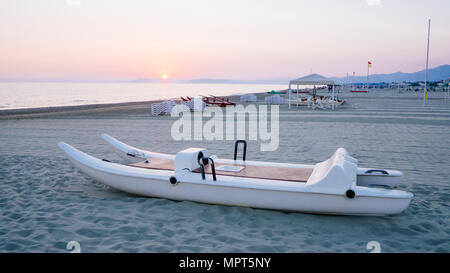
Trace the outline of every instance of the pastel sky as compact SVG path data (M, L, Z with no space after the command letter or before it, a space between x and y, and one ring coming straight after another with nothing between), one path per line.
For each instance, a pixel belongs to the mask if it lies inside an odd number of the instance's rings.
M450 0L438 0L254 0L166 0L162 1L142 0L0 0L0 78L80 80L125 80L139 78L158 78L165 74L172 78L192 79L201 78L216 78L246 80L269 79L303 76L311 71L328 76L344 76L348 73L365 74L368 59L374 64L371 73L414 72L425 68L427 19L431 18L431 40L430 67L450 63Z

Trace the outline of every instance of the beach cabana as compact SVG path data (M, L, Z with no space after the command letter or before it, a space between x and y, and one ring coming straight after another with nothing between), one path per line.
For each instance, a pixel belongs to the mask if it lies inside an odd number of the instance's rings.
M291 86L296 85L297 87L296 89L298 94L299 86L302 85L314 85L312 86L321 85L332 85L332 98L333 102L332 105L332 109L334 109L334 98L335 100L334 91L334 87L335 83L333 80L318 74L312 74L293 80L289 81L289 110L291 107L291 97L292 91Z

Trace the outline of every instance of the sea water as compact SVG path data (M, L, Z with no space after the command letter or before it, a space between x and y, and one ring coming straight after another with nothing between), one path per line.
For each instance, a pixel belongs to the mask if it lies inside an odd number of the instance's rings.
M116 83L108 83L102 82L94 83L74 82L76 83L64 82L59 83L39 82L5 82L0 84L0 110L56 106L66 106L125 102L144 101L175 98L179 100L181 96L185 97L204 96L212 95L216 96L236 94L240 94L246 92L262 92L287 88L287 85L253 84L196 84L170 83L134 83L130 82Z
M398 215L378 217L327 216L185 202L135 196L109 188L84 175L73 167L57 145L58 141L64 141L94 156L123 163L99 136L105 132L131 145L158 152L173 153L188 147L205 147L220 158L232 158L234 145L233 141L173 141L170 136L170 129L174 119L167 117L151 117L150 109L112 113L84 114L43 118L0 121L0 252L70 252L66 247L70 241L79 242L81 252L369 252L372 244L379 244L381 252L450 252L450 187L449 183L450 135L450 103L430 93L430 98L424 106L421 93L400 93L394 90L358 94L340 93L348 102L334 111L280 106L280 146L275 152L261 152L257 141L249 141L247 156L248 160L258 160L297 163L313 163L325 160L339 147L345 147L361 167L388 168L404 171L404 178L397 188L414 193L414 198L406 211Z

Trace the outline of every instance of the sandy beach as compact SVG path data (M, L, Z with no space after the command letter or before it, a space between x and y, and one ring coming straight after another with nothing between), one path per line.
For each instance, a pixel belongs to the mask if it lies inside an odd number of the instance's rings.
M59 116L64 116L88 114L105 114L110 113L113 115L119 113L141 113L146 114L150 113L151 105L153 103L158 103L165 100L149 100L147 101L126 102L116 103L111 103L93 104L69 106L63 106L41 107L18 109L10 109L0 110L0 119L14 119L33 118ZM385 99L396 98L419 100L423 97L422 92L416 92L400 93L395 89L386 89L380 92L374 91L376 96L387 94ZM336 92L336 95L345 98L356 97L360 99L365 99L368 97L373 97L374 93L368 96L363 93L361 94L356 93L350 94L346 90L341 93ZM257 93L248 93L255 95L259 103L263 103L265 96L274 96L266 93L268 92L259 92ZM434 92L433 96L428 100L443 100L445 93L441 92ZM230 96L218 96L223 98L227 98L231 101L239 103L240 95L232 95ZM322 90L317 94L327 96L331 95L327 92ZM177 104L182 101L178 98L172 98L168 100L174 100ZM285 94L281 96L287 100L288 96ZM307 98L308 94L298 94ZM303 106L301 109L305 109Z
M0 252L67 252L66 246L69 241L79 241L83 252L367 252L366 245L371 240L379 240L383 252L448 252L450 229L448 200L450 189L445 177L449 175L448 161L450 141L450 104L438 99L431 99L424 108L420 94L398 94L391 90L381 94L374 92L367 94L340 94L349 101L334 112L284 106L280 106L280 148L273 152L261 152L257 141L249 141L248 158L254 160L307 163L314 163L326 159L339 147L345 147L351 155L359 159L358 165L403 170L405 178L397 188L415 193L411 206L401 215L385 217L366 217L324 216L202 204L191 202L177 202L155 198L137 197L108 188L84 175L74 168L56 144L60 141L64 141L94 156L123 163L100 138L100 134L105 132L131 145L158 152L175 153L188 147L202 146L222 158L231 158L234 142L230 141L174 141L170 136L170 128L175 119L168 116L150 116L150 102L94 106L31 110L19 110L0 115L1 166L0 201ZM259 94L259 103L266 94Z
M0 110L0 119L14 119L31 118L46 117L66 115L83 114L106 113L121 113L146 112L150 114L151 104L161 102L165 100L152 100L148 101L129 102L117 103L91 104L86 105L66 106L39 107L33 108ZM238 102L239 100L239 96L227 96L230 100ZM266 93L255 93L259 99L267 94ZM178 98L172 98L177 104L182 101Z
M82 114L95 113L102 113L126 111L148 110L152 103L157 103L163 100L153 100L155 101L131 102L118 103L100 104L95 104L75 106L65 106L43 107L21 109L1 110L0 113L0 119L9 119L32 118L55 116L64 115Z
M142 253L143 265L170 271L214 272L281 271L288 267L298 271L300 263L321 264L301 253L367 253L365 259L390 258L370 253L450 253L450 33L450 0L387 1L377 0L342 1L240 1L237 6L233 1L87 1L82 0L36 1L1 0L0 7L2 22L0 56L0 254L21 253ZM339 263L347 269L355 260L353 255L338 255ZM416 267L420 260L402 255L405 264ZM367 261L371 264L387 267L384 263ZM46 268L57 263L45 262Z

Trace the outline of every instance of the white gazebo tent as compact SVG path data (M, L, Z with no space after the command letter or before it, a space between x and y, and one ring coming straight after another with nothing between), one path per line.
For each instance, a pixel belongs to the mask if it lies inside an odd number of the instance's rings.
M321 75L317 74L311 74L306 76L298 78L299 79L291 80L289 83L289 110L291 107L291 97L292 91L291 86L293 85L297 85L297 93L298 95L299 86L302 85L332 85L332 108L334 111L334 98L335 100L334 91L334 86L335 82L332 80Z

